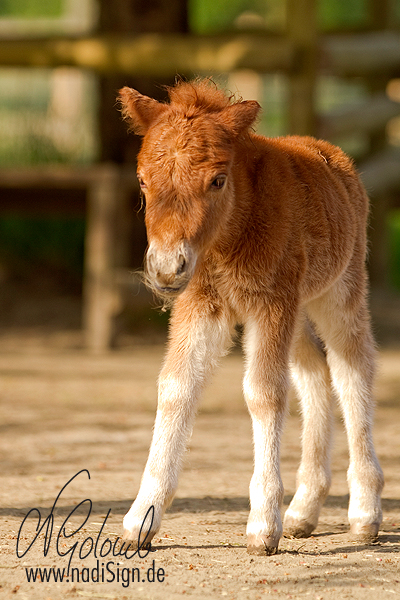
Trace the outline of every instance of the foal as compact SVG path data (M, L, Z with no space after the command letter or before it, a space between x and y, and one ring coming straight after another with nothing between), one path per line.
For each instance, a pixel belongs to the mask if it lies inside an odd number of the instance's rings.
M246 365L243 388L254 431L254 472L250 485L251 508L247 528L249 553L275 554L282 533L281 510L283 488L279 470L280 439L287 402L289 366L301 403L303 418L303 446L297 491L284 517L285 531L297 537L308 536L314 530L331 482L330 455L332 413L331 384L343 411L349 446L350 464L347 477L350 489L349 519L351 531L362 541L375 540L382 518L380 498L384 480L372 442L374 351L366 299L367 279L365 270L367 195L349 159L335 146L307 137L265 138L249 131L261 108L256 101L233 101L208 82L181 83L169 90L170 104L162 104L125 86L120 93L123 114L134 132L145 137L138 157L138 178L146 200L146 222L149 244L146 259L147 276L152 288L165 299L174 299L168 349L159 380L158 408L149 456L136 500L124 519L125 537L137 541L147 511L153 505L154 513L146 544L153 538L176 491L181 460L192 426L198 399L209 373L228 349L236 322L243 324Z

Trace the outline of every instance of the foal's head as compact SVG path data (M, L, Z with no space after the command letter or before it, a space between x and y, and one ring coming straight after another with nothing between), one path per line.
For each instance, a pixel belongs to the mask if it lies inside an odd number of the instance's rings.
M146 223L149 245L146 258L147 274L153 288L162 295L176 295L186 287L202 257L218 237L233 210L235 198L232 171L236 142L248 129L254 121L260 108L257 102L251 101L231 103L230 99L207 81L192 83L181 83L169 90L170 104L162 104L125 86L120 92L123 114L134 132L144 137L138 159L138 177L141 188L146 198Z

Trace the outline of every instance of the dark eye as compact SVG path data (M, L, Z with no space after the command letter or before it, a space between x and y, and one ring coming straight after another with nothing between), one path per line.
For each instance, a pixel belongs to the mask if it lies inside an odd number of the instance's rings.
M226 181L227 176L223 174L219 174L211 183L211 188L217 190L219 190L223 188Z

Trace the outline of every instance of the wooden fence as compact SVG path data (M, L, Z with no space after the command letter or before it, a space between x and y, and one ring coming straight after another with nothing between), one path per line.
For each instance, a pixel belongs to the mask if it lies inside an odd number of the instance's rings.
M331 139L343 134L361 132L370 136L372 153L360 168L366 186L373 198L373 259L371 269L376 280L381 282L386 269L385 240L385 220L391 190L400 187L400 151L386 146L384 131L388 121L400 114L400 103L391 101L384 91L389 80L400 76L400 32L389 28L388 10L389 0L371 0L376 30L347 34L319 35L316 23L316 0L287 0L287 27L284 34L240 33L233 35L209 36L148 34L132 37L93 36L38 39L3 39L0 43L0 66L41 67L73 66L99 73L120 73L157 78L173 76L177 73L186 76L251 69L260 73L281 72L287 76L289 89L288 108L289 132L300 134L309 134ZM135 185L133 172L113 165L99 165L83 170L50 167L27 171L0 170L0 187L19 187L59 185L66 187L80 186L88 190L88 200L84 294L84 323L88 348L99 353L110 345L112 319L118 307L118 288L114 270L123 263L124 246L128 232L124 231L124 214L128 192ZM330 74L346 78L364 78L372 93L363 106L356 108L344 108L322 118L316 112L316 85L321 74Z

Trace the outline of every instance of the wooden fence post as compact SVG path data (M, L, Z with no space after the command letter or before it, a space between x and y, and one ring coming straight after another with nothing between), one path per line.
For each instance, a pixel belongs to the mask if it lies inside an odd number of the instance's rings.
M388 237L386 220L390 209L391 201L390 189L386 189L377 193L372 189L370 194L371 202L371 212L369 236L371 244L371 252L369 260L369 272L372 285L383 287L388 286L389 273L388 269L389 263ZM373 29L379 31L390 30L391 22L391 0L369 0L370 22ZM387 148L386 122L381 128L370 133L370 154L377 155ZM382 74L376 73L368 77L366 81L371 94L381 93L385 95L388 79L387 73L383 72Z
M87 228L85 242L84 286L83 295L84 299L83 322L87 348L93 352L99 353L109 348L111 342L113 319L119 308L119 296L114 280L116 237L118 233L116 229L118 201L121 186L119 168L111 164L105 164L100 167L88 190L87 203Z
M286 8L287 12L287 32L289 39L299 51L299 60L289 78L289 129L288 133L302 135L314 135L316 130L315 92L317 75L317 27L316 0L287 0Z

